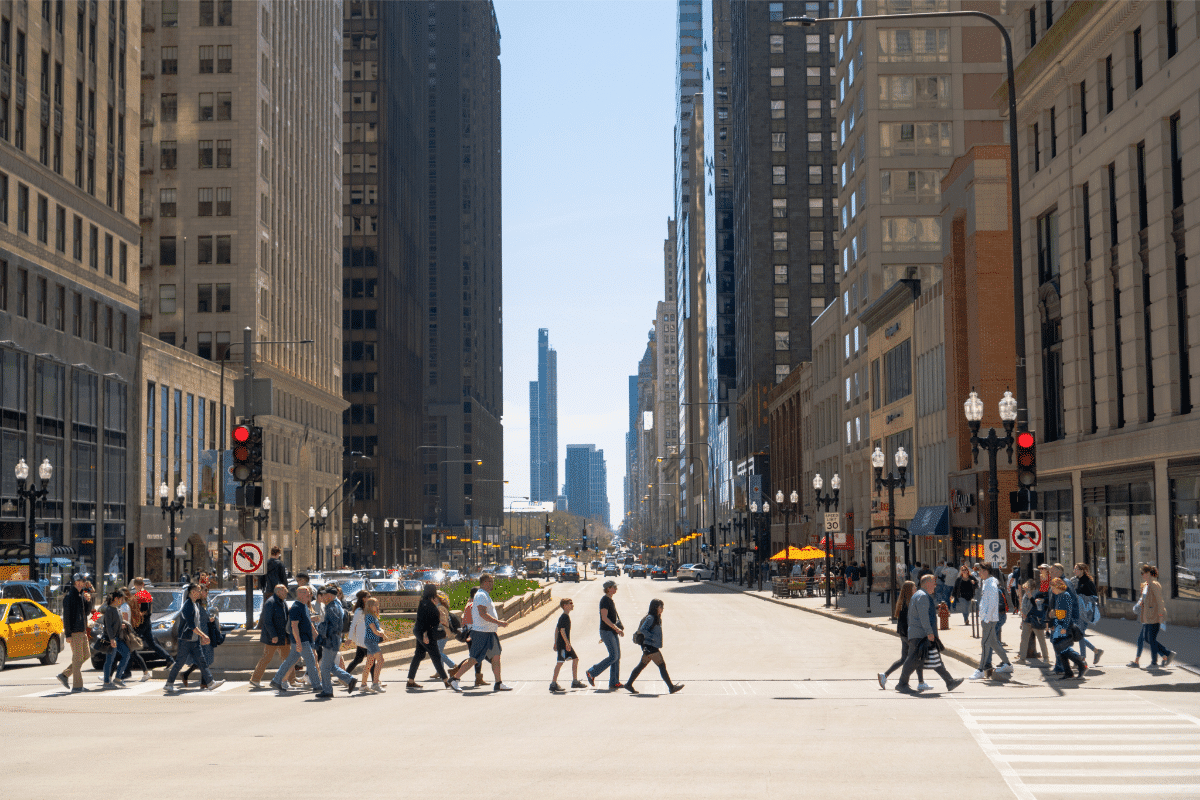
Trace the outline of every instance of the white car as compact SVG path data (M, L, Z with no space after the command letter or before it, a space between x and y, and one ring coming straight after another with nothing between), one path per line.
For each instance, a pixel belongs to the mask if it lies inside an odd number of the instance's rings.
M227 632L237 627L245 624L246 619L245 590L223 592L210 596L208 603L210 611L216 611L222 630ZM260 617L263 599L262 592L254 591L253 596L253 618L256 622Z
M694 581L707 580L712 580L712 571L706 566L702 564L684 564L679 567L676 574L678 580L682 581L686 579L690 579Z

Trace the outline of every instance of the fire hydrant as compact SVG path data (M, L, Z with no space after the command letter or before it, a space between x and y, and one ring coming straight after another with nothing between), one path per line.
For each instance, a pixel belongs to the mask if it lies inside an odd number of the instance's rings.
M940 623L939 630L949 630L950 626L949 622L950 616L950 610L948 604L943 601L937 605L937 613Z

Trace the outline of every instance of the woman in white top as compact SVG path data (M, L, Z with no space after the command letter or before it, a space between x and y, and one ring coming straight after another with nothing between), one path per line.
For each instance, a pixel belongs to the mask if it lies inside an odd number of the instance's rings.
M371 593L366 590L359 590L356 594L356 600L351 623L347 638L356 644L356 650L354 658L345 666L347 672L353 674L354 669L360 664L367 654L367 650L365 646L365 635L366 631L365 618L365 604Z

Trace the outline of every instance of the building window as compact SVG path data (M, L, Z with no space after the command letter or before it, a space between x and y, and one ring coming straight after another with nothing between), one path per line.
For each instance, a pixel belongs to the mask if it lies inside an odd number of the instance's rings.
M814 318L820 315L824 311L826 300L822 297L812 297L810 300L810 306L811 314Z
M216 303L215 310L219 313L227 313L231 311L231 284L227 283L216 284Z
M788 351L790 348L790 333L787 331L774 331L775 351Z
M887 156L940 155L944 156L952 154L952 123L948 122L886 122L880 124L880 155Z
M214 0L199 0L199 27L212 27L214 23Z
M29 231L29 188L23 184L18 183L17 188L17 227L18 231L27 235Z
M949 60L949 29L945 28L931 29L882 29L878 31L879 63L945 62Z
M48 198L39 195L37 204L36 223L36 234L38 241L44 244L48 244Z
M213 188L198 188L198 195L197 216L213 216Z
M198 140L198 168L212 168L214 163L213 140Z
M173 93L163 93L160 98L161 118L161 122L177 122L177 94Z
M776 384L783 382L787 377L790 372L790 366L786 364L775 364L775 370L776 374L775 379Z
M92 269L99 270L99 235L98 228L94 225L89 227L89 264Z
M1140 27L1133 31L1133 40L1134 82L1135 90L1139 88L1143 85L1143 65L1142 42L1141 30Z
M159 266L176 266L176 238L173 236L162 236L159 243L160 245Z
M173 28L178 26L178 14L179 0L161 0L161 20L163 28Z
M771 116L772 119L785 119L785 100L770 100Z
M778 318L786 318L789 313L789 298L785 297L776 297L774 300L774 315Z
M782 22L783 18L783 2L771 2L769 5L769 21L774 22Z
M772 166L772 185L785 185L787 168L786 166Z
M176 310L176 285L170 284L165 284L159 286L159 312L163 314L173 314Z
M1079 88L1080 108L1081 136L1086 135L1088 131L1087 100L1086 82L1081 80Z
M213 291L213 285L209 283L197 284L197 313L208 313L212 311Z
M174 46L161 48L161 75L176 75L178 72L178 47Z
M772 216L775 218L787 218L787 198L774 198L772 201Z
M911 339L906 339L894 348L885 352L883 358L884 388L884 405L890 404L910 395L912 391L911 356Z
M66 209L61 206L56 206L56 239L55 246L57 251L65 253L66 239Z
M228 92L218 92L216 95L216 117L218 121L227 121L232 119L232 93Z
M785 264L776 264L774 267L774 283L778 285L784 285L788 283L788 266Z
M214 47L211 45L199 46L199 74L210 74L214 73Z
M176 193L176 188L164 188L160 190L160 217L176 217L177 212Z
M217 73L232 73L232 45L219 45L217 48Z
M163 140L160 146L160 168L164 170L172 170L176 169L177 155L177 143L173 140Z
M216 241L216 264L230 264L232 251L230 235L220 235L215 237Z
M216 190L216 216L231 216L231 187L218 187Z
M780 67L772 67L770 70L770 86L781 86L785 85L785 81L784 68Z
M216 164L217 168L229 168L232 166L231 147L231 140L217 140L217 145Z
M78 261L82 261L83 257L83 220L79 217L75 215L73 226L73 257Z
M1035 173L1040 170L1041 166L1040 143L1040 135L1039 124L1035 122L1032 126L1031 133L1031 147L1033 155L1033 170Z
M199 93L198 108L198 117L199 121L212 121L214 118L214 95L209 91L204 93Z
M778 251L786 251L788 248L788 233L785 231L773 231L773 250Z
M770 52L773 53L784 53L784 35L773 34L769 36Z
M226 27L233 25L233 0L217 0L217 25Z
M950 77L934 75L893 75L879 77L879 108L900 109L948 108L950 103Z
M809 233L809 246L811 250L824 250L824 231L820 230L811 230Z
M212 351L213 341L211 332L197 332L197 355L202 358L212 360L213 355Z
M915 218L882 218L881 249L886 252L941 252L941 221L939 217L917 217Z
M1056 109L1052 106L1049 111L1049 115L1050 159L1056 158L1057 152L1057 138L1056 115Z
M1110 53L1105 60L1105 89L1106 99L1105 101L1106 113L1111 113L1114 108L1114 92L1113 57Z
M1028 46L1031 50L1037 43L1037 17L1036 6L1031 6L1028 10Z
M772 152L782 152L786 151L786 135L788 134L781 132L771 134L772 148Z

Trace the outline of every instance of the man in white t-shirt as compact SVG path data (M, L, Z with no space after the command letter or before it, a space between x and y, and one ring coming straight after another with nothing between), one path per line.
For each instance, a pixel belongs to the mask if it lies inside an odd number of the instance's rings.
M494 692L511 691L511 688L501 682L501 646L497 632L500 627L507 627L508 622L499 619L495 605L490 596L494 583L494 576L485 573L480 580L480 588L474 596L473 616L469 654L451 677L454 682L475 664L487 660L491 661L494 677Z

